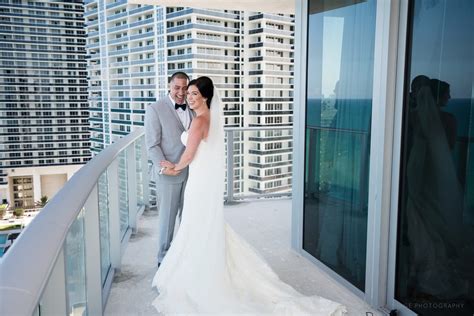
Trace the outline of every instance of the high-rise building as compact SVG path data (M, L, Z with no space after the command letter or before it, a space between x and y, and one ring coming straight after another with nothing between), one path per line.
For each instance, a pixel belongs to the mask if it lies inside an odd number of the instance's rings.
M246 126L255 127L291 127L293 112L293 87L294 65L293 59L294 49L294 17L287 15L280 15L261 13L251 13L245 19L246 26L245 32L248 48L246 52L245 61L248 66L245 73L247 78L246 87L248 91L248 95L245 100L247 122ZM251 192L264 193L290 191L292 182L292 128L288 129L278 129L255 132L249 140L248 151L248 160L250 184L247 189Z
M98 152L117 138L130 132L134 127L143 125L146 105L165 95L168 90L168 76L177 71L185 71L192 79L205 75L212 78L221 96L224 109L226 127L289 127L285 130L245 131L234 131L233 153L234 193L289 191L291 186L291 143L293 71L293 33L294 17L287 15L266 14L227 10L212 10L133 5L124 0L114 1L90 1L85 8L90 85L91 139L93 152Z
M15 207L33 208L35 202L43 196L51 197L74 172L90 159L90 153L87 90L87 78L85 54L84 10L83 1L46 1L0 0L0 194L0 198Z

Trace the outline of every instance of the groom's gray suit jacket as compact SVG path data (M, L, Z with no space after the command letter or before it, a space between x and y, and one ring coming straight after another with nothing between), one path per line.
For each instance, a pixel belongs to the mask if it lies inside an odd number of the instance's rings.
M180 139L182 132L186 130L181 121L168 95L155 103L149 104L146 109L145 120L145 139L149 157L153 164L151 174L156 182L167 183L179 183L187 180L188 168L186 168L177 176L159 175L160 168L160 163L163 159L174 163L178 162L185 148ZM190 119L196 115L189 109Z

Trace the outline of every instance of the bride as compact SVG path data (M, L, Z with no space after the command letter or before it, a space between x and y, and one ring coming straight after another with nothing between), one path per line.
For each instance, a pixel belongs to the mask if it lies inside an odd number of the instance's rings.
M224 166L224 133L221 121L221 106L219 98L215 93L212 80L206 76L190 81L187 92L187 100L189 105L196 113L188 133L184 132L180 137L186 148L178 163L163 161L161 166L179 171L189 165L190 173L184 196L184 208L180 227L168 252L154 278L153 285L159 293L153 304L160 313L167 314L264 315L345 315L345 308L338 303L316 296L304 296L288 285L282 282L265 261L239 236L225 222L223 212Z

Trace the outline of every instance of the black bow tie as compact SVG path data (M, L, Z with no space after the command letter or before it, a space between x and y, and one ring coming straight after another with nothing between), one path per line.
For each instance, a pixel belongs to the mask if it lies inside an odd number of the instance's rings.
M175 109L176 111L179 107L180 108L184 111L186 108L186 104L175 104Z

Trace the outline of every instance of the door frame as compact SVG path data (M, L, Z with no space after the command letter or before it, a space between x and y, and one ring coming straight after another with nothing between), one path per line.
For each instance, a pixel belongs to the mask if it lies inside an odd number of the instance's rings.
M397 246L398 218L400 183L400 172L402 148L404 92L406 87L405 76L409 69L409 61L408 51L410 48L410 36L411 27L409 24L410 5L409 0L402 0L400 3L400 12L399 35L397 70L394 120L394 134L393 145L392 168L391 194L390 205L390 222L389 233L387 295L387 308L398 310L398 315L403 316L413 316L417 314L395 298L396 272Z
M368 221L367 231L366 287L364 293L337 274L307 252L302 247L304 195L304 181L306 104L308 25L308 0L296 1L295 12L295 82L294 107L293 160L294 168L292 211L292 247L328 274L339 283L374 307L386 312L391 309L397 309L401 315L416 315L406 307L394 299L396 242L397 229L400 159L402 128L403 100L407 35L408 9L408 0L393 1L377 0L374 61L373 92L373 100L371 124Z

